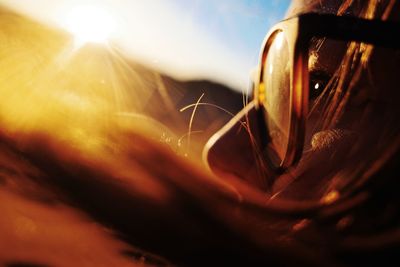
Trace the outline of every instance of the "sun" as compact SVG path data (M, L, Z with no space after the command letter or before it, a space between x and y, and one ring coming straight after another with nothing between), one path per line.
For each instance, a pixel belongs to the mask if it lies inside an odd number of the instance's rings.
M76 45L82 45L89 42L96 43L100 43L104 44L108 42L110 36L114 30L115 24L113 19L110 13L105 9L98 6L80 6L72 9L68 12L66 14L63 25L70 33L74 35Z

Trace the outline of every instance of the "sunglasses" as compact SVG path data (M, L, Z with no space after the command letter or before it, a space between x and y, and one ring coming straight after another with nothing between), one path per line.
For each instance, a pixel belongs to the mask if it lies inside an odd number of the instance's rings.
M254 83L254 97L256 109L261 113L261 124L258 128L262 137L260 147L265 147L267 163L274 169L283 170L297 163L303 152L310 94L309 83L310 85L309 55L311 40L315 38L324 38L341 41L353 41L365 43L387 48L400 48L400 42L397 36L400 31L400 23L392 21L370 20L351 17L322 14L304 14L283 21L274 26L267 35L262 46L259 65Z

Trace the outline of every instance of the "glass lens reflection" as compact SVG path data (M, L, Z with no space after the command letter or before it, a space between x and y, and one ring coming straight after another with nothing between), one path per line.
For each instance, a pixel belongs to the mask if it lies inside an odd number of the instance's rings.
M277 32L267 52L262 75L263 86L265 90L265 97L263 103L266 123L271 142L272 149L276 152L280 162L283 160L287 149L290 123L290 77L291 65L289 55L288 43L283 32Z

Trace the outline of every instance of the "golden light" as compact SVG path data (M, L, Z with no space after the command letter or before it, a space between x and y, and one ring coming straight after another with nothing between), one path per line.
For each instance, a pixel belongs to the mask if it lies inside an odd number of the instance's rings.
M68 12L63 23L64 27L75 36L75 45L82 45L89 42L98 43L107 43L108 39L112 33L115 27L115 23L111 15L107 10L102 8L98 6L80 6L75 8Z
M277 50L281 50L284 42L285 41L285 37L283 32L280 32L276 35L275 40L276 44L276 48Z

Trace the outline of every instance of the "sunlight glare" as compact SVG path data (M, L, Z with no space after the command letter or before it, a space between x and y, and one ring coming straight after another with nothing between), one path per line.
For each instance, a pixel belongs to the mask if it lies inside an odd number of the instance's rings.
M64 26L68 31L74 35L75 39L75 44L82 45L89 42L98 43L107 43L108 39L112 33L115 27L113 18L108 11L97 6L81 6L73 9L69 12L65 18Z

